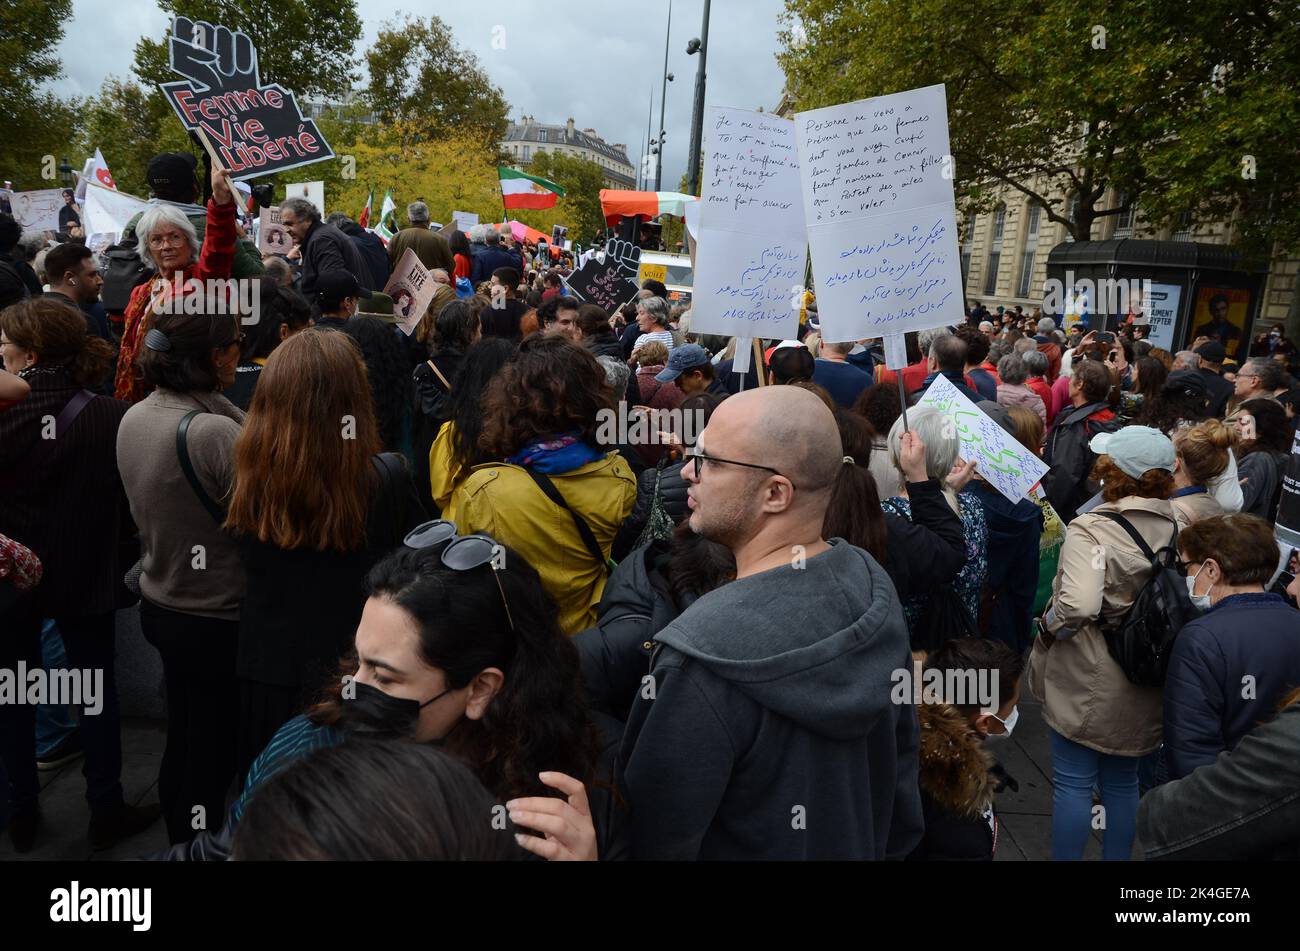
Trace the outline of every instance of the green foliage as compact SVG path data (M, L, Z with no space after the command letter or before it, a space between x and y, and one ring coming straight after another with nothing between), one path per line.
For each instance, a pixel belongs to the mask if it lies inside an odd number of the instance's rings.
M518 220L549 234L551 225L558 223L568 226L569 240L582 241L583 237L601 231L604 227L599 194L604 182L604 172L600 164L575 156L544 151L537 154L527 169L528 173L544 178L561 186L566 193L552 210L517 212Z
M507 104L473 53L456 46L450 27L436 15L426 21L406 17L384 24L374 45L365 54L371 82L364 96L375 114L384 124L399 125L416 138L436 139L453 132L468 133L494 152L507 128Z
M278 82L298 96L344 97L357 77L353 69L353 48L362 28L354 0L276 0L275 4L256 0L159 0L159 5L168 15L180 15L242 31L250 37L258 51L259 75L264 83ZM162 41L144 38L136 45L134 71L147 86L178 78L169 71L166 40L170 35L170 27Z
M1123 210L1102 205L1108 187L1130 196L1154 224L1170 224L1184 211L1200 222L1236 213L1236 234L1242 247L1259 253L1275 240L1288 247L1300 244L1300 163L1294 162L1300 119L1295 90L1300 83L1300 23L1281 5L1209 0L1187 5L1144 0L1115 4L1100 0L910 0L906 3L870 0L847 4L833 0L786 0L784 50L777 57L800 110L938 83L945 83L959 199L967 210L986 210L992 202L989 184L1005 184L1045 207L1047 219L1069 226L1076 238L1086 239L1094 220ZM1225 82L1217 89L1211 77L1216 64L1232 64ZM1068 222L1065 194L1080 197L1078 217ZM1243 177L1246 156L1254 157L1256 178ZM794 25L802 27L807 42L795 42Z
M45 155L54 155L58 161L65 157L79 170L81 165L70 152L70 144L75 134L76 115L80 104L75 100L63 100L41 89L43 84L60 76L61 70L55 49L62 36L62 26L71 14L71 0L7 0L0 8L0 128L5 132L0 138L0 176L13 181L18 190L31 190L59 186L58 180L51 181L41 178Z
M152 156L161 152L192 150L189 137L166 101L156 89L147 89L135 83L108 77L98 94L90 99L81 117L86 155L92 155L97 146L101 151L119 190L143 197L149 194L145 178L147 163Z

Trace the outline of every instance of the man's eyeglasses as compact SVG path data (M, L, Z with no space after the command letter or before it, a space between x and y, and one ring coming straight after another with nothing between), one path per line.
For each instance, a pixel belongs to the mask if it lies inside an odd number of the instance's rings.
M445 544L440 556L443 566L455 571L467 571L486 565L490 566L500 594L503 607L512 631L515 627L504 589L497 573L500 569L500 558L504 553L504 549L496 540L485 534L458 535L455 524L451 521L439 519L423 523L410 531L404 539L404 545L409 548L419 550Z
M725 459L708 455L697 449L691 449L686 452L685 457L686 462L694 464L694 476L697 482L700 478L702 465L705 461L713 463L733 465L763 470L790 480L791 487L795 488L794 482L774 468L768 466Z

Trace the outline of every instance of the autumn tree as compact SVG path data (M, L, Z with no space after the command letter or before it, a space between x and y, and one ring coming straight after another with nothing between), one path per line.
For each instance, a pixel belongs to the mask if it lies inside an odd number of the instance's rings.
M457 46L449 25L435 15L426 21L408 17L388 22L380 30L376 41L365 53L370 78L365 98L380 122L404 129L416 138L439 139L451 133L467 133L494 152L507 129L507 105L500 89L494 85L474 54Z
M1099 0L913 0L903 3L869 0L848 4L832 0L786 0L784 49L777 57L800 111L938 83L945 83L958 194L969 210L986 210L994 200L992 185L1014 189L1040 205L1049 220L1065 225L1077 240L1087 239L1095 220L1122 213L1136 201L1153 225L1169 224L1186 212L1201 221L1234 216L1240 243L1250 250L1300 244L1300 163L1295 162L1295 143L1300 135L1300 22L1285 4L1211 0L1186 5L1140 0L1117 4ZM1109 191L1126 197L1119 204L1103 201ZM1067 203L1079 199L1073 217Z

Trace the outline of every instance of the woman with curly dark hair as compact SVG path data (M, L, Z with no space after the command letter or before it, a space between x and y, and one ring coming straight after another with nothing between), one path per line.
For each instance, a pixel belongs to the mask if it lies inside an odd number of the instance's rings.
M357 315L346 321L343 331L354 339L360 348L366 368L382 445L385 450L402 452L408 459L412 457L410 418L412 389L409 360L398 330L376 317Z
M597 434L603 423L616 421L615 396L591 352L558 336L535 335L524 340L515 356L493 379L483 400L484 425L478 445L484 459L500 461L476 464L452 496L457 522L468 531L484 531L517 549L537 567L544 586L559 607L561 630L570 635L592 625L606 580L611 547L620 526L632 510L636 494L636 478L616 450L599 444Z
M170 855L177 858L222 858L261 785L317 749L396 738L433 744L465 764L499 801L551 796L582 783L590 795L590 818L560 799L541 804L575 824L593 823L600 858L619 857L618 816L606 785L608 770L598 768L602 746L585 701L577 652L556 626L556 612L535 571L518 552L442 520L421 525L407 536L406 544L373 566L365 582L366 600L351 653L340 662L339 676L326 682L320 703L283 725L250 768L242 796L234 803L222 830Z
M442 424L429 452L427 469L432 513L439 512L447 519L456 517L452 508L452 493L474 465L487 460L479 448L479 440L483 427L483 397L491 380L515 353L516 345L503 337L483 337L467 350L450 396L449 409L450 419Z

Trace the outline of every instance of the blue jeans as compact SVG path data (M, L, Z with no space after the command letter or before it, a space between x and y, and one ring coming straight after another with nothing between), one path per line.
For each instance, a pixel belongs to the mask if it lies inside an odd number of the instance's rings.
M69 707L41 704L36 711L35 723L36 735L36 756L39 760L55 748L76 730L76 723ZM66 652L55 619L43 619L41 635L41 653L42 665L46 671L61 669L68 667Z
M1099 785L1104 813L1103 858L1109 861L1130 859L1136 831L1136 818L1139 800L1138 769L1140 758L1100 753L1072 741L1049 729L1053 770L1052 860L1081 860L1092 826L1093 788Z

